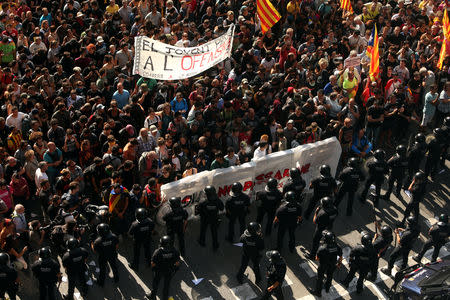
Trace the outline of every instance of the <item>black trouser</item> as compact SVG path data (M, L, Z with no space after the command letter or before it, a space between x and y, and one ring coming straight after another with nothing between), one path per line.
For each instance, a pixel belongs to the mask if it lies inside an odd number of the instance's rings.
M377 206L379 200L381 188L382 182L383 184L384 177L379 177L381 178L375 177L369 177L365 184L365 186L363 191L361 194L361 202L365 202L369 188L370 188L371 184L375 184L375 199L373 202L374 206Z
M266 289L269 287L274 283L270 280L268 280L267 287L265 290L265 292L261 299L264 300L271 299L271 295L273 295L279 300L284 300L284 298L282 290L282 282L274 289L270 292Z
M364 279L365 279L368 273L370 268L368 266L364 266L358 265L355 263L351 263L349 272L343 282L344 285L348 286L348 285L353 279L355 275L356 271L358 271L359 275L357 283L357 292L362 292Z
M137 268L139 264L140 254L141 248L143 245L144 249L144 256L146 260L147 263L149 263L151 259L151 241L149 240L134 240L133 247L133 261L132 263L133 267Z
M175 235L177 235L180 253L183 257L185 253L185 245L184 232L181 228L181 230L168 230L167 233L172 239L172 241L175 241Z
M296 224L280 224L278 228L277 241L277 249L280 251L282 248L284 236L287 230L289 234L289 241L288 245L290 251L293 251L295 247L295 234Z
M241 260L241 264L237 275L238 278L242 278L250 260L251 260L253 265L253 269L255 276L256 281L260 281L261 280L260 267L260 255L250 256L243 252Z
M52 300L56 300L55 290L56 288L56 283L52 282L52 283L43 282L39 282L39 286L40 300L45 300L47 299Z
M402 183L404 179L404 174L400 174L396 175L391 174L389 178L388 185L388 189L385 195L385 196L388 200L392 192L394 185L395 182L396 184L396 188L395 195L400 195L400 192L402 187Z
M229 222L228 235L227 239L231 242L234 240L234 229L236 220L240 221L239 222L240 229L239 234L240 236L244 231L246 226L245 221L245 215L239 215L231 214L229 218Z
M312 247L310 253L310 254L312 257L312 259L315 259L316 253L319 247L322 236L323 231L322 229L318 229L317 225L313 235Z
M325 285L325 290L328 292L331 286L334 270L335 272L336 266L334 265L327 265L319 264L317 271L316 291L317 293L321 293L322 288L323 284L323 280L325 275L325 273L327 277Z
M107 264L108 263L113 273L114 279L117 281L119 279L119 275L117 265L117 257L113 257L109 258L101 256L99 258L99 267L100 271L98 279L99 284L104 284L105 278L106 278Z
M316 193L315 192L313 196L309 201L307 209L305 211L304 215L305 219L308 219L313 211L315 207L321 198L326 196L328 195L320 195Z
M347 193L348 195L346 212L347 217L352 215L352 209L354 198L354 197L356 190L344 187L341 187L341 188L338 193L337 197L335 201L335 206L338 207L340 203L345 196Z
M68 298L73 300L74 290L77 282L79 283L80 287L80 291L82 295L86 295L88 290L87 284L86 283L85 270L83 270L78 273L76 273L72 274L68 273Z
M434 155L429 155L426 160L425 167L425 175L428 176L430 175L433 176L437 173L439 166L440 159L440 155L437 156L437 157Z
M405 209L404 216L402 222L403 224L412 212L415 217L418 218L419 216L419 206L420 202L411 200L407 205Z
M444 146L441 156L440 163L442 167L445 167L445 162L447 158L449 145L448 144Z
M5 297L5 293L8 293L8 295L11 300L15 300L16 298L17 291L16 284L12 283L12 284L0 288L0 299L4 299Z
M262 225L262 222L265 214L267 213L267 218L266 229L265 231L266 235L270 235L271 233L273 222L273 221L275 217L276 210L272 209L268 209L261 206L258 208L256 221L260 224Z
M154 297L156 300L156 296L158 289L159 284L162 278L164 278L163 291L163 297L159 299L166 300L167 300L169 296L169 289L171 280L173 276L173 272L164 272L156 269L153 280L152 285L151 297Z
M419 171L420 166L420 162L416 163L418 164L409 165L408 171L408 175L406 180L404 183L403 187L404 189L408 189L410 184L411 184L413 176Z
M388 269L392 269L394 264L396 260L399 256L402 256L402 268L406 267L407 265L409 251L411 250L410 247L400 247L402 246L395 248L391 254L388 263Z
M431 261L433 262L436 261L437 258L439 254L440 249L445 243L445 241L434 241L431 239L430 239L426 241L422 248L422 249L418 255L420 259L424 256L425 252L432 247L434 247Z
M219 247L218 238L218 232L217 234L218 228L218 224L217 219L215 220L210 220L206 217L202 217L200 220L200 235L199 240L200 244L204 245L205 243L207 227L210 226L211 233L212 237L213 248L215 249Z

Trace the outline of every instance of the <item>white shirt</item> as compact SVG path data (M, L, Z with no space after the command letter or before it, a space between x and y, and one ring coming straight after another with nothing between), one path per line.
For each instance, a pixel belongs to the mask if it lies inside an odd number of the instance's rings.
M265 150L261 150L261 148L259 147L255 150L253 156L253 160L255 160L264 157L266 155L271 153L272 151L271 145L269 145Z
M10 126L12 125L19 130L22 131L22 120L25 118L26 114L22 112L18 112L18 113L17 117L14 117L13 114L11 114L7 117L6 121L6 125Z
M40 189L41 187L41 182L45 180L48 180L48 177L46 173L44 172L39 168L38 168L35 173L35 182L37 189Z

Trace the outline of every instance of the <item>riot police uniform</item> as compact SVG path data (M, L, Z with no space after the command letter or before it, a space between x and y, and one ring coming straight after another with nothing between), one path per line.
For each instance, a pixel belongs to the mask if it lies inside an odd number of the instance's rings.
M406 156L406 150L407 152L406 146L402 145L398 145L396 149L396 154L389 159L387 163L390 169L390 175L388 181L388 189L386 193L383 197L385 200L389 200L391 194L393 189L394 183L396 183L396 190L394 194L398 199L402 198L400 193L405 174L408 167L408 160Z
M283 197L283 194L279 191L277 187L278 183L276 179L270 178L264 190L265 191L258 192L256 196L259 206L258 206L256 222L262 224L263 219L265 214L268 216L267 221L265 233L266 235L270 235L276 211L280 204Z
M208 225L210 226L213 248L214 251L218 249L219 245L218 240L218 234L217 234L219 222L219 215L220 211L224 210L224 206L223 202L219 199L215 189L213 186L208 186L204 189L206 196L206 200L199 203L197 209L200 216L200 236L198 242L201 246L205 247L206 232Z
M358 158L350 158L348 162L348 167L343 170L339 175L338 178L342 183L335 201L335 205L337 208L344 197L348 192L348 198L347 202L346 215L348 216L352 216L352 209L354 197L359 185L359 182L365 179L363 174L359 166L359 162Z
M277 246L278 251L281 251L284 237L286 230L289 232L289 250L294 253L295 245L295 230L298 224L301 220L302 209L295 200L295 193L291 191L285 195L285 202L277 209L276 214L275 223L278 223Z
M163 295L162 300L168 300L169 292L170 282L175 272L178 270L180 262L180 253L175 249L173 245L173 241L171 237L166 235L161 238L160 243L160 247L154 251L151 261L152 267L154 271L154 275L152 285L152 289L151 293L146 295L147 299L156 300L157 293L159 284L162 278L164 278Z
M97 230L99 237L93 242L92 247L93 251L98 254L98 259L100 271L99 276L96 282L99 285L103 287L106 276L106 271L108 262L113 272L114 279L115 283L119 281L119 275L117 265L117 250L119 241L116 235L111 232L108 225L104 223L102 223L97 226Z
M300 204L301 204L303 199L303 195L302 194L306 186L306 183L301 176L301 171L297 168L291 168L290 171L290 177L287 182L283 185L283 194L284 196L287 192L291 191L295 192L296 196L296 201Z
M389 169L387 164L385 160L385 152L382 150L376 150L374 154L375 160L367 162L367 166L369 170L369 177L366 182L364 189L361 195L360 202L364 203L367 197L367 194L371 184L375 183L375 195L374 206L378 205L379 198L380 196L381 186L384 180L384 175L388 173Z
M450 233L450 227L448 223L448 215L442 213L439 218L439 222L431 227L429 231L429 235L431 238L426 241L421 250L418 254L413 257L414 260L420 263L422 258L427 250L434 246L431 262L435 262L439 254L440 248L445 244Z
M133 260L130 266L133 269L137 270L139 265L139 261L141 248L143 245L144 251L144 257L149 265L151 258L151 244L152 242L151 237L154 230L155 226L154 222L147 216L147 210L144 208L138 208L135 213L136 220L132 222L132 223L129 229L129 233L133 238Z
M419 171L420 165L422 161L425 156L427 149L427 145L425 140L425 136L421 133L418 133L415 137L415 142L413 146L409 149L408 160L408 175L406 180L402 188L407 189L414 175Z
M234 238L234 229L236 220L240 221L239 222L240 228L239 234L243 233L245 229L246 223L245 219L250 205L250 199L247 195L242 192L243 188L241 183L237 182L232 185L230 195L232 196L228 200L225 205L227 214L229 221L228 235L226 239L231 243L233 242Z
M408 255L413 246L414 242L418 237L420 233L416 218L412 216L407 218L407 225L406 229L398 228L396 230L396 237L398 242L398 246L394 249L390 256L387 267L380 270L386 274L391 275L391 271L393 267L394 263L399 256L402 256L402 264L401 269L407 267ZM399 232L402 232L401 236Z
M18 280L18 275L17 271L13 267L9 265L10 259L8 253L0 253L0 299L4 299L6 292L11 300L15 300L18 289L17 278Z
M331 168L327 165L322 165L319 170L320 176L312 180L310 186L314 190L313 197L311 198L307 208L304 214L305 218L309 218L315 207L321 198L326 197L332 197L336 191L337 185L335 179L331 175Z
M316 253L319 247L320 241L323 235L325 229L331 230L334 222L338 214L336 207L334 206L330 197L323 197L320 202L320 206L316 210L313 221L316 225L316 227L313 236L312 247L310 252L308 258L312 260L315 259Z
M187 211L181 207L181 197L173 197L169 199L171 210L163 216L163 219L166 223L167 233L172 239L173 242L176 234L178 238L179 250L182 256L186 255L185 254L185 242L184 237L185 227L187 223L188 215Z
M447 158L449 145L450 145L450 116L449 116L444 119L444 123L442 127L441 126L443 137L444 135L444 143L440 162L442 167L445 167L445 162Z
M369 271L373 269L373 264L375 260L377 255L375 250L372 244L372 237L368 234L364 234L361 238L361 244L352 249L350 253L350 268L349 272L346 277L342 282L345 288L348 288L349 283L352 281L355 275L356 271L358 271L359 275L357 283L357 293L361 293L363 289L363 282L367 275Z
M324 231L323 236L324 244L320 246L317 252L317 260L319 261L319 265L317 269L317 279L315 289L310 291L312 294L321 297L321 294L325 273L327 277L325 285L325 291L328 293L331 286L334 271L338 265L338 256L339 258L339 264L342 260L342 249L336 244L335 236L332 232L328 231Z
M88 289L86 282L86 278L85 273L87 269L86 266L86 260L89 255L88 251L84 248L79 246L79 242L74 238L72 238L67 241L67 245L68 251L64 254L62 259L62 263L66 271L68 278L68 293L65 299L73 299L75 284L78 282L81 288L80 292L82 296L86 296Z
M382 234L376 234L373 241L373 246L377 254L372 270L370 272L371 274L369 280L373 281L375 280L377 276L377 272L379 264L379 259L384 256L387 250L391 244L393 240L392 230L389 226L385 225L380 229L381 233Z
M264 300L270 299L272 294L279 300L283 300L284 298L282 290L282 285L285 277L286 271L286 264L284 260L281 256L279 252L275 250L267 251L266 255L269 259L269 264L267 268L267 286L264 294L261 299Z
M422 201L426 191L427 180L423 172L419 171L414 176L412 185L410 189L411 194L411 198L407 205L405 209L403 220L402 219L401 224L404 224L405 220L410 215L411 211L416 218L420 217L419 216L419 210L420 202Z
M56 298L55 292L56 288L56 284L60 277L60 266L58 262L51 257L51 253L49 248L43 248L39 250L39 259L32 265L32 269L34 276L38 279L39 283L39 299L42 300L48 299L53 300L57 299Z
M431 175L432 179L436 174L438 170L442 152L445 147L445 142L446 144L444 133L441 128L435 128L433 131L433 138L429 142L427 146L428 152L425 167L425 173L427 177Z
M260 270L260 266L261 252L264 248L264 240L262 235L260 223L252 222L247 226L247 228L241 236L240 241L243 245L243 249L240 268L237 275L237 279L240 284L244 283L243 282L244 273L247 267L250 260L251 260L253 265L253 269L255 276L256 283L260 282L261 278Z

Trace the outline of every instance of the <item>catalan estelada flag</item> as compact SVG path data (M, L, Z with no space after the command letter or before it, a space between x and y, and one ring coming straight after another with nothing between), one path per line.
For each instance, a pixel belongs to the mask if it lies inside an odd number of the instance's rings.
M346 11L353 13L353 10L350 0L340 0L340 5L343 10Z
M371 58L369 72L371 80L374 81L378 78L379 72L379 42L376 25L375 25L372 33L373 39L373 41L371 49ZM372 41L372 36L371 39Z
M437 66L440 69L438 70L442 70L443 63L447 55L447 41L444 37L444 40L443 40L440 52L439 60Z
M272 26L280 20L281 16L279 13L271 3L269 0L257 0L257 13L259 18L261 22L261 28L263 33L264 33L269 30Z
M442 21L442 25L444 36L445 39L450 40L450 24L448 15L447 10L448 9L444 9L444 13Z

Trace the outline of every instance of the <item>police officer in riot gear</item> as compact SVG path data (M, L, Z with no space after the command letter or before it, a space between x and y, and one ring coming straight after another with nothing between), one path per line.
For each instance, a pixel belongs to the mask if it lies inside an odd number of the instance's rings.
M375 160L367 162L367 166L369 171L369 176L367 180L363 191L360 200L363 204L365 202L369 188L373 182L375 185L375 199L373 202L374 206L377 208L380 195L381 187L384 181L384 175L388 173L389 169L387 164L385 160L385 152L382 150L376 150L374 154Z
M290 171L290 177L283 187L283 195L284 195L289 191L294 191L296 195L296 199L299 204L301 204L303 197L302 193L306 186L306 182L304 180L301 176L301 171L297 168L291 168Z
M129 265L133 270L138 270L139 262L141 248L143 245L144 251L144 256L147 263L150 263L151 257L151 244L152 242L151 237L154 230L155 226L154 222L147 216L147 210L144 208L138 208L135 212L135 216L136 220L132 222L132 223L129 229L129 233L133 238L133 261Z
M377 272L379 263L379 259L384 256L388 248L391 244L393 240L392 230L389 226L385 225L381 227L378 221L376 221L375 224L379 230L380 234L376 233L373 240L373 246L377 254L372 270L370 271L371 275L367 279L373 281L377 278Z
M421 250L418 254L413 257L414 260L420 263L422 258L427 250L434 246L431 262L435 262L439 254L440 248L445 244L450 233L450 227L448 224L448 214L441 214L438 223L431 227L428 233L431 238L426 241Z
M264 190L257 193L256 197L259 204L256 221L260 224L262 224L263 218L266 213L268 217L267 221L265 233L266 235L270 235L276 211L280 204L283 197L283 195L277 188L278 184L277 180L273 178L270 178Z
M445 160L447 159L449 144L450 146L450 116L448 116L444 119L444 123L441 127L444 138L445 143L444 144L441 157L440 163L442 167L445 167Z
M239 222L240 228L239 234L242 234L244 232L246 224L246 217L250 204L250 197L243 193L243 188L241 182L235 182L232 186L230 194L231 196L225 204L226 210L227 215L229 219L229 224L227 240L232 243L234 239L234 229L236 220L240 221Z
M320 200L320 206L316 210L313 221L316 225L316 228L313 235L312 247L310 252L307 256L309 259L314 260L316 256L316 253L319 247L320 241L323 236L323 233L325 229L331 230L334 222L338 214L337 208L333 204L333 200L329 197L325 197Z
M331 175L331 168L327 165L323 165L319 167L320 176L312 180L310 186L314 191L313 195L304 214L305 218L309 218L319 200L326 196L332 197L335 193L337 189L337 184L335 180Z
M354 157L349 159L348 163L348 167L343 170L339 175L338 178L342 183L335 201L335 205L337 208L344 197L348 192L348 198L347 202L346 215L351 217L352 213L352 209L354 197L359 185L359 182L364 180L365 178L360 168L359 163L359 159Z
M401 221L401 225L403 225L406 219L410 215L411 211L416 218L420 217L419 216L419 206L421 201L422 201L426 191L427 180L425 174L420 171L414 175L413 180L408 190L411 192L411 198L405 209L403 220Z
M336 267L339 267L342 261L342 249L337 245L335 235L330 231L323 231L323 245L319 247L316 258L319 262L319 265L317 269L317 279L315 289L310 290L311 294L321 297L321 294L325 273L327 277L325 285L325 291L328 293L331 286L334 270L335 272Z
M4 299L6 292L11 300L15 300L18 289L18 274L14 267L10 266L10 256L6 253L2 252L0 255L0 299Z
M408 189L410 183L414 175L419 171L420 165L422 161L425 156L427 150L427 146L426 142L425 135L419 132L415 137L415 142L413 146L409 148L408 161L408 176L403 186L404 189Z
M358 294L362 293L363 289L363 282L367 275L369 271L373 269L373 264L375 260L377 255L375 250L372 244L372 238L369 233L364 233L361 238L361 244L352 249L350 253L350 268L349 272L346 277L342 282L343 286L347 289L349 284L353 279L355 275L356 271L358 271L359 275L357 283L357 290L356 290Z
M55 300L56 298L55 292L56 288L56 283L61 279L60 266L58 262L51 257L51 252L48 247L44 247L39 250L39 259L32 265L32 269L34 276L38 279L39 283L39 299L42 300L48 299Z
M255 283L257 284L261 281L260 266L261 252L264 248L264 241L261 230L261 225L256 222L252 222L248 224L247 228L241 236L240 241L243 245L243 249L241 261L241 265L238 272L237 277L238 282L241 284L243 283L244 273L247 267L250 260L252 261L254 274L255 274Z
M206 196L206 200L199 203L197 209L200 216L200 236L198 242L202 247L206 246L205 241L206 235L206 231L209 224L211 232L212 238L213 250L215 251L219 248L217 229L218 231L219 219L219 214L224 208L224 204L219 198L214 187L212 186L206 186L204 190Z
M164 278L163 295L162 300L168 300L169 294L170 282L174 274L178 270L180 263L180 254L174 247L172 238L167 235L160 238L160 247L154 251L153 256L152 254L151 264L154 271L154 275L152 285L152 289L151 293L146 295L147 298L151 300L156 300L159 283L163 277Z
M405 174L408 167L407 150L406 146L402 145L398 145L396 149L396 153L389 159L387 163L390 169L390 174L388 182L388 189L386 193L383 197L385 200L389 200L391 194L396 181L396 190L394 194L398 199L402 199L400 192L401 190Z
M445 136L444 131L440 128L435 128L433 131L433 136L430 140L427 146L428 152L425 167L425 173L428 178L430 174L433 179L437 172L439 168L439 163L442 153L442 152L445 147Z
M269 260L269 264L267 268L267 286L264 294L261 299L264 300L270 299L272 294L279 300L285 299L284 298L282 290L282 285L285 277L286 271L286 263L277 250L267 251L266 255Z
M393 251L390 256L387 267L380 269L384 273L390 275L395 261L396 261L399 256L402 256L402 264L401 269L407 267L408 255L413 246L414 243L417 239L420 233L419 226L418 226L416 217L412 216L407 218L406 223L407 224L406 229L400 228L395 229L395 231L397 242L397 246ZM400 232L403 234L400 237Z
M68 278L68 293L65 297L65 299L73 299L75 284L78 282L81 288L80 291L81 295L85 297L87 295L88 287L87 288L85 273L87 269L86 266L86 261L89 255L88 251L84 248L79 246L78 240L74 238L70 238L66 243L68 251L64 254L62 259L62 263L66 271Z
M278 224L277 245L277 250L281 252L284 236L287 230L289 233L289 248L290 252L294 252L295 246L295 231L297 224L301 222L302 218L301 216L302 212L301 208L296 201L295 197L295 193L292 191L288 191L285 196L285 202L277 209L276 214L274 221L275 224Z
M172 239L173 242L176 234L178 238L179 250L182 256L186 255L185 254L185 244L184 235L187 223L188 215L187 211L181 207L181 197L173 197L169 199L169 203L171 208L171 210L164 215L163 219L166 223L167 233Z
M99 236L91 245L93 251L98 254L98 259L100 271L99 276L96 282L99 286L103 286L106 276L107 265L108 263L113 272L114 279L115 283L119 281L119 275L117 265L117 253L118 245L119 241L116 235L111 232L108 224L102 223L97 226L97 231Z

